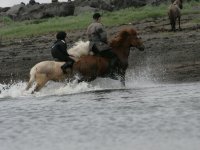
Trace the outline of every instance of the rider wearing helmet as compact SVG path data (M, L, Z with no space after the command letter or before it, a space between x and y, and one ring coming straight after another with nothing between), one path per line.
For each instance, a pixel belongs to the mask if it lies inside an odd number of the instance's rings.
M65 32L63 31L61 31L57 33L56 37L57 39L51 48L51 53L53 57L55 60L56 61L63 61L67 62L65 64L61 66L61 68L63 71L63 73L66 73L66 69L68 68L72 68L74 61L74 60L70 58L68 53L67 52L67 47L66 40L65 40L67 36Z
M112 74L112 72L116 64L118 59L116 55L112 52L111 47L108 45L107 40L107 33L104 28L101 22L101 15L99 13L95 13L93 16L93 23L92 23L88 26L87 31L88 38L90 42L90 50L92 50L96 56L97 55L104 57L109 58L109 69Z

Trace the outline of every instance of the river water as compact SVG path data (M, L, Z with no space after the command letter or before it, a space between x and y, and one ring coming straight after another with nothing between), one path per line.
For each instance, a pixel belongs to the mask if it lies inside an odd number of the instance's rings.
M59 83L49 82L43 90L34 94L30 94L31 91L25 92L23 91L25 87L26 83L22 82L14 83L11 85L0 84L0 150L200 150L200 82L175 84L171 83L165 84L158 83L147 78L133 78L130 73L127 78L127 84L126 88L121 87L118 82L110 79L98 79L90 84L84 83L77 84L75 83Z

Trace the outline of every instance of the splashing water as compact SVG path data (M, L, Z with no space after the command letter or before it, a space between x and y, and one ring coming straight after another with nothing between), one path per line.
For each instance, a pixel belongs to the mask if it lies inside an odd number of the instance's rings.
M11 97L18 97L23 96L23 92L25 88L26 84L27 83L21 82L17 82L19 83L5 84L0 84L0 92L1 90L0 94L0 98Z
M84 82L79 84L73 83L63 83L49 82L41 91L34 93L36 94L31 94L31 93L33 90L34 86L27 91L25 91L26 85L28 83L22 82L17 82L19 83L7 84L0 84L0 89L1 93L0 94L0 98L12 97L13 98L28 96L34 95L35 96L45 96L58 95L71 94L83 92L88 91L101 89L97 87L99 86L93 87L93 86L89 84Z
M62 95L80 93L84 92L100 90L111 89L121 89L125 87L122 87L119 81L106 78L102 79L103 78L97 78L96 80L90 83L82 82L83 83L69 82L71 83L65 82L51 82L53 81L48 82L46 86L40 91L35 93L36 94L30 94L33 90L34 86L27 91L25 91L26 86L27 82L20 82L9 84L0 84L0 98L12 97L13 98L29 96L35 95L33 96L43 96L58 95ZM144 87L158 86L148 78L145 76L138 78L136 78L135 74L131 72L128 72L127 74L126 89Z

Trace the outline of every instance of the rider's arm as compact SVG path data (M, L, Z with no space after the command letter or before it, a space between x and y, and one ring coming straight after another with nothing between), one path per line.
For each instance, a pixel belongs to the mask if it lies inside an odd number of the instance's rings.
M107 43L107 33L104 29L102 24L101 23L98 27L97 25L96 32L98 33L99 37L102 42Z

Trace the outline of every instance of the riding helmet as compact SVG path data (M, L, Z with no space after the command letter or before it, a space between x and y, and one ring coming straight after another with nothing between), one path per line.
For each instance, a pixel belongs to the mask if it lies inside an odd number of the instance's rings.
M63 31L61 31L57 33L56 38L60 40L64 40L66 37L66 33Z

